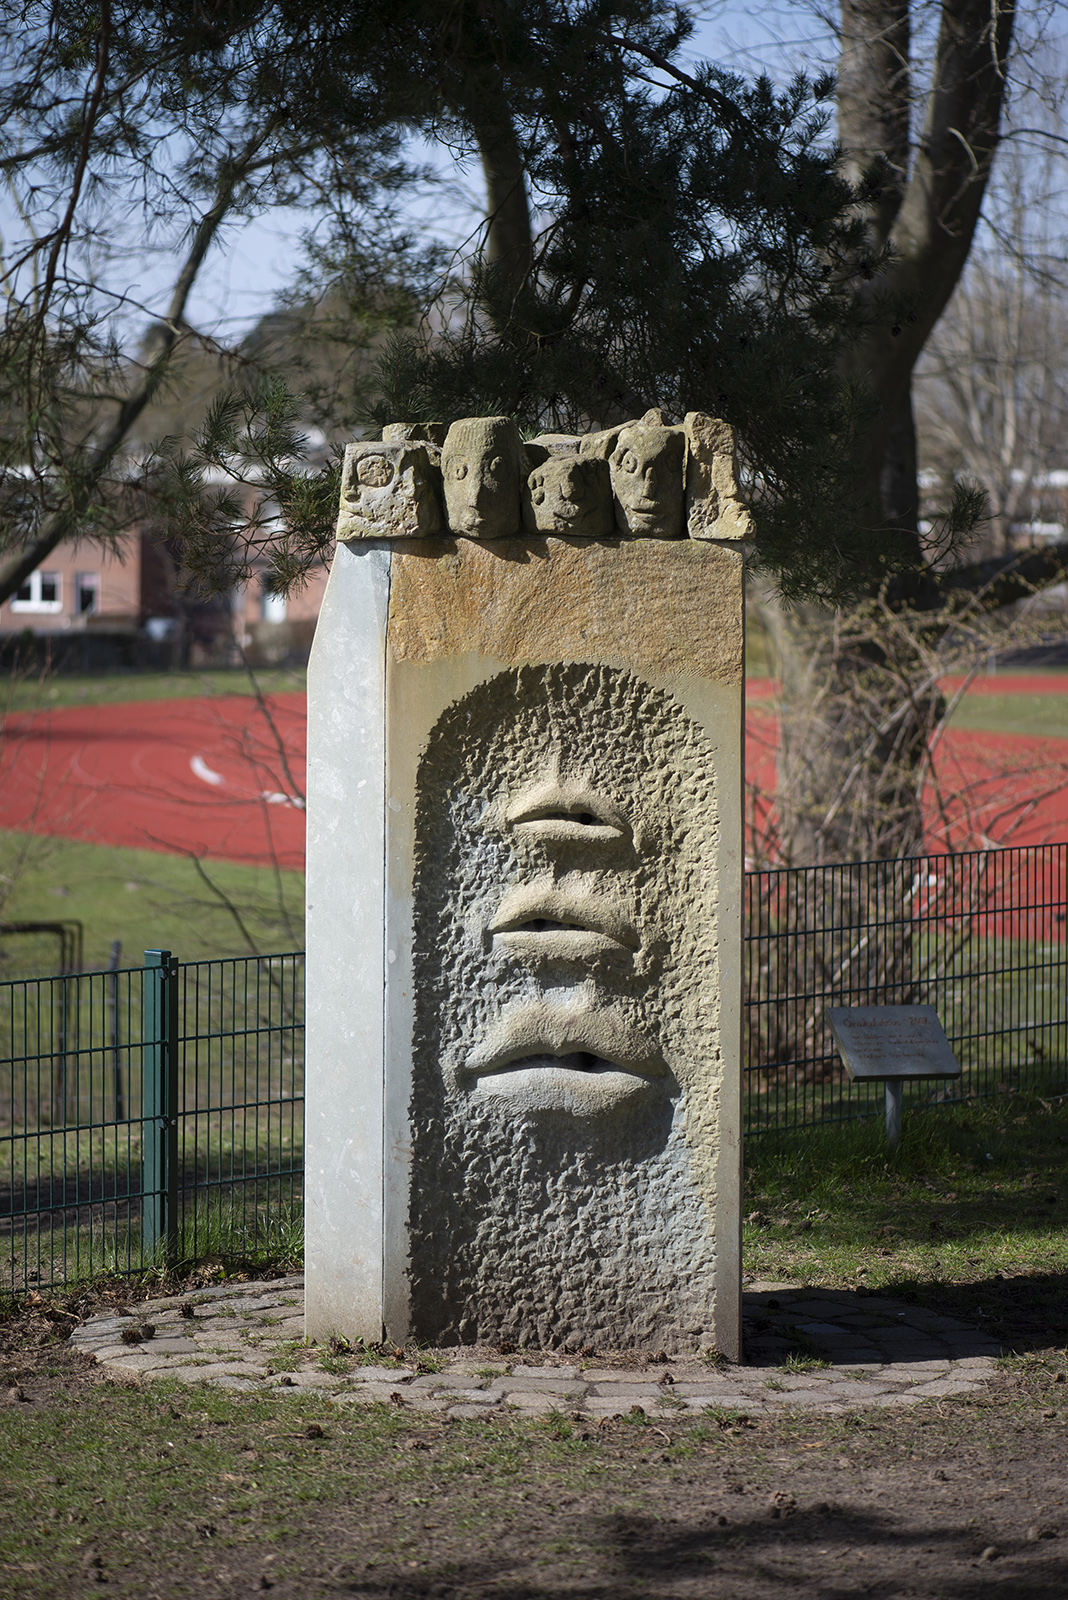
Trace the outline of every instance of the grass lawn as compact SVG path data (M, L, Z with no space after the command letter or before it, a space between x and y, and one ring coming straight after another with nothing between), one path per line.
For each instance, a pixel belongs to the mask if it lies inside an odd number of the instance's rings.
M111 705L139 701L192 698L254 693L256 683L264 694L303 691L306 685L305 668L257 668L253 678L245 667L229 669L134 673L81 676L53 674L38 676L23 675L10 680L0 706L4 713L29 712L73 706Z
M1034 736L1068 738L1068 674L1065 674L1063 692L1038 694L966 694L949 723L953 728L1004 733L1016 733Z
M1053 1600L1068 1591L1068 1328L1066 1216L1068 1102L1007 1095L994 1102L908 1118L900 1154L889 1159L872 1128L817 1130L800 1140L750 1140L745 1263L750 1273L806 1283L885 1288L989 1327L1013 1350L988 1388L891 1411L749 1417L716 1409L695 1418L537 1419L452 1420L401 1406L338 1407L321 1398L262 1397L166 1384L131 1390L107 1380L65 1341L77 1317L159 1291L157 1285L103 1283L63 1298L31 1297L0 1323L0 1597L82 1597L104 1583L114 1596L226 1600L267 1590L287 1600L353 1595L411 1600L615 1600L615 1596L743 1600L860 1595Z
M1058 1325L1062 1344L1068 1335L1068 1100L1013 1093L924 1111L906 1111L899 1152L891 1155L877 1120L750 1138L746 1145L745 1258L747 1271L760 1278L791 1279L814 1285L879 1289L949 1309L998 1333L1009 1331L1017 1338Z
M251 948L263 953L303 948L303 874L230 863L205 863L201 872L191 859L154 852L96 846L66 839L0 832L0 882L10 885L0 911L2 921L76 919L84 924L84 965L87 970L106 965L112 940L122 941L122 965L140 965L145 947L168 947L182 960L251 953ZM0 978L56 970L55 943L19 935L0 939Z

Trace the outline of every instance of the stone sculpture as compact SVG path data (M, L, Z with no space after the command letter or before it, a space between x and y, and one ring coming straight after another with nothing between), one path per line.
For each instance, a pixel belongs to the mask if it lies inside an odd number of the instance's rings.
M404 441L359 442L347 446L342 471L341 506L337 530L337 539L429 537L442 531L442 516L430 457L424 444Z
M687 532L690 538L724 539L749 538L753 532L751 515L742 502L737 482L734 433L727 423L703 413L688 413L684 424L687 442L686 497Z
M688 413L683 426L668 424L660 410L651 410L638 420L586 436L544 434L523 444L515 425L506 417L462 419L447 429L440 423L386 425L382 442L361 441L346 450L338 528L339 540L432 536L443 531L468 538L511 538L523 531L593 538L612 536L725 540L751 538L754 529L737 484L733 429L702 413Z
M525 521L532 531L596 538L606 537L613 532L614 520L609 464L597 458L559 455L551 457L530 472L527 481L527 496L524 503Z
M718 1351L740 1359L740 1195L743 549L748 517L735 490L731 431L695 413L678 427L655 413L595 436L521 441L507 418L454 422L440 447L447 529L398 538L434 477L436 444L404 424L349 451L339 539L309 670L306 1283L308 1335L545 1345ZM384 500L402 465L411 473L397 509Z
M521 440L515 424L506 416L458 421L448 429L442 451L441 464L449 529L469 537L489 538L513 536L520 528L520 504Z

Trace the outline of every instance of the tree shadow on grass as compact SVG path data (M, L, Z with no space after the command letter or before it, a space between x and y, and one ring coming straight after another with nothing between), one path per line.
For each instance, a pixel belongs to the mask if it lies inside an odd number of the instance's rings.
M400 1567L368 1572L361 1561L343 1565L316 1583L326 1592L378 1600L432 1600L565 1600L617 1600L621 1594L709 1594L729 1600L760 1600L777 1595L833 1600L862 1592L879 1600L895 1600L903 1594L940 1596L942 1600L1060 1600L1068 1591L1068 1558L1051 1542L1019 1540L1001 1547L994 1558L983 1559L984 1536L964 1525L938 1526L928 1520L840 1504L820 1503L792 1514L776 1505L732 1519L705 1516L688 1524L622 1514L583 1525L591 1558L576 1577L574 1532L563 1520L548 1552L567 1539L569 1560L559 1577L524 1576L521 1569L540 1556L535 1550L425 1567L417 1573Z

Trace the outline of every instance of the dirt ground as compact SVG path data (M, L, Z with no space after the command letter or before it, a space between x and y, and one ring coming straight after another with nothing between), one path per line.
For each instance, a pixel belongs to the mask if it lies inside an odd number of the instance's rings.
M0 1597L91 1595L220 1600L266 1591L291 1600L342 1595L497 1600L639 1596L764 1600L774 1596L1059 1600L1068 1594L1068 1389L1064 1348L1036 1337L1021 1293L1018 1355L978 1394L843 1417L752 1418L726 1412L661 1424L648 1419L455 1421L384 1407L339 1409L322 1400L116 1386L65 1341L76 1314L104 1308L99 1298L67 1310L40 1301L0 1324ZM129 1301L129 1288L115 1288L113 1303Z

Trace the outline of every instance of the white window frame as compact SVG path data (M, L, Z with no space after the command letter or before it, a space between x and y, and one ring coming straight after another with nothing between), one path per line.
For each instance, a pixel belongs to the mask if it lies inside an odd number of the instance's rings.
M12 597L9 603L11 613L59 614L63 608L63 589L62 574L57 571L37 569L30 576L28 583L30 594L29 599L18 599L17 595ZM41 599L42 581L47 578L55 580L56 590L56 600L49 601Z

